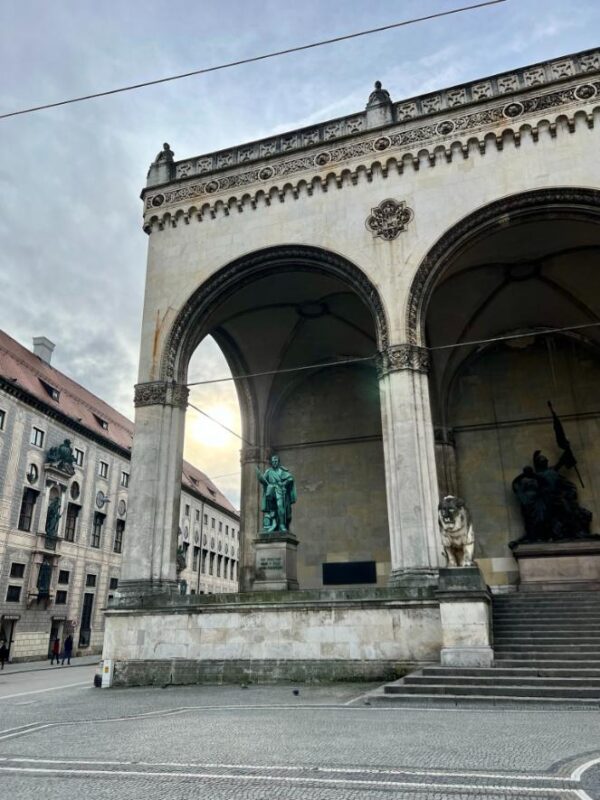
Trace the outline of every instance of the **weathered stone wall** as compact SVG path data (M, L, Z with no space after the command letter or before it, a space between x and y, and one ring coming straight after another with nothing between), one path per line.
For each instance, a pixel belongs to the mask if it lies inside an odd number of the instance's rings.
M218 603L171 601L170 608L108 610L103 658L116 662L115 683L169 683L169 682L235 681L252 675L255 680L309 679L384 679L417 664L437 660L441 643L439 604L433 598L406 600L384 590L354 590L345 598L317 593L289 592L223 597Z

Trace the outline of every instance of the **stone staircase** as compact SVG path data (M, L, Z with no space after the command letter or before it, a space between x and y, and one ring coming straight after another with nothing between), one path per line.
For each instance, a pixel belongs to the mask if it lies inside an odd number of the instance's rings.
M489 668L455 668L439 666L427 667L385 687L380 699L413 705L435 704L472 705L538 704L600 708L600 592L547 592L503 595L493 597L494 665Z

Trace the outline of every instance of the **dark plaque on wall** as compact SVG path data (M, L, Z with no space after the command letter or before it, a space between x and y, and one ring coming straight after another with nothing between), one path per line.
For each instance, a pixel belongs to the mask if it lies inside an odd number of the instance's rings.
M323 574L323 585L364 584L373 584L377 582L376 569L376 562L372 561L363 561L361 562L334 562L322 564Z

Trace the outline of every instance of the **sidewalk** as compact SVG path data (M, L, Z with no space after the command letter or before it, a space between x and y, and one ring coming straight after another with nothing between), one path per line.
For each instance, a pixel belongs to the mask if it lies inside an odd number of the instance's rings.
M29 672L47 670L67 669L71 668L98 664L101 659L100 653L95 655L72 657L70 666L65 663L64 667L55 665L50 666L50 659L46 660L5 664L4 670L0 671L0 680L2 675L6 675L23 672Z

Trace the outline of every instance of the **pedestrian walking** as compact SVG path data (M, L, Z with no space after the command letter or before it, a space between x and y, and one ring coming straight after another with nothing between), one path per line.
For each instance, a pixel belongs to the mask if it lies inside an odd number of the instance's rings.
M60 641L58 635L54 641L52 646L51 657L51 666L54 662L54 659L56 659L56 664L59 665L60 653Z
M4 669L4 665L8 660L9 653L8 649L4 640L0 641L0 669L2 670Z
M63 648L62 665L64 665L66 659L69 666L70 664L70 660L73 648L73 637L69 634L64 641Z

